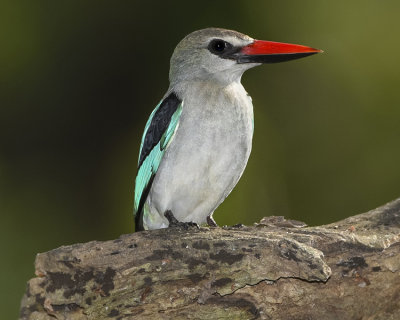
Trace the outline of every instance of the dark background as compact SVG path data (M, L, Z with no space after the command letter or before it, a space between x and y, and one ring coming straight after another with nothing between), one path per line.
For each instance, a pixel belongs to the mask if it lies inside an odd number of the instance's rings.
M114 238L133 231L133 189L140 139L147 118L168 87L169 58L176 44L190 31L211 26L235 29L259 39L298 43L324 49L325 53L296 61L259 67L246 73L241 81L252 96L255 109L255 132L252 155L240 183L214 216L219 224L252 223L267 215L282 215L312 224L328 223L375 207L400 196L400 124L399 1L200 1L10 1L0 3L0 251L0 298L2 319L15 319L26 281L34 275L33 262L36 254L66 244Z

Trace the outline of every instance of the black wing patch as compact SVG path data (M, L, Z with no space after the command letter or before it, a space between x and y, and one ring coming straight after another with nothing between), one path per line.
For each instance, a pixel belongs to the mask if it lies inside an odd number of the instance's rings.
M145 137L139 159L139 169L143 162L151 151L158 143L167 129L170 123L172 115L173 115L182 101L181 101L173 91L169 96L164 99L158 109L155 113L150 124Z

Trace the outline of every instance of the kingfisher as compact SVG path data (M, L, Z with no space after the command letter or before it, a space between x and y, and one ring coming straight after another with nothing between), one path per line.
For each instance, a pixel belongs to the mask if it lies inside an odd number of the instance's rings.
M170 60L169 87L163 98L152 112L145 126L140 148L134 198L135 222L136 231L166 228L174 225L207 224L211 226L218 226L213 218L213 213L235 187L245 168L251 151L254 126L252 99L241 84L241 76L246 70L265 63L283 62L312 55L322 51L307 46L267 41L257 40L236 31L218 28L207 28L190 33L177 45Z

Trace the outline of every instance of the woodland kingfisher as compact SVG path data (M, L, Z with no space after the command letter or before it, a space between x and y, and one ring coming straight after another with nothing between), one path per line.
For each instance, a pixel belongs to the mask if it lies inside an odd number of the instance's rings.
M251 151L254 125L252 100L241 84L241 77L244 71L264 63L277 63L300 58L315 54L322 51L306 46L257 40L236 31L217 28L207 28L190 33L176 47L170 60L169 85L167 92L151 114L146 124L141 142L135 186L134 205L136 231L165 228L177 224L205 224L217 226L212 217L213 213L235 187L245 168Z

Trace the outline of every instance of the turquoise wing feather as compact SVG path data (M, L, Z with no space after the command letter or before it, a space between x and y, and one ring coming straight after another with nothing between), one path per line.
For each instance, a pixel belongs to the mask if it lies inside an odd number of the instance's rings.
M143 215L147 215L144 205L153 180L156 174L166 150L173 138L174 134L177 130L183 106L183 102L173 93L158 104L151 114L149 119L146 124L141 143L138 165L138 171L135 182L135 196L134 201L136 230L143 230L142 223Z

